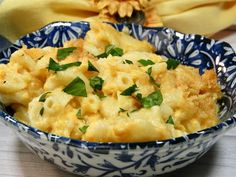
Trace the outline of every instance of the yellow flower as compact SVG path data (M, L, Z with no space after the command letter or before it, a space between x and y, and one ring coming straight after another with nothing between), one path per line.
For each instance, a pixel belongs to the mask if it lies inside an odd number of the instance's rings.
M94 0L95 4L96 4L98 9L104 14L107 14L112 15L117 14L121 17L130 17L132 14L134 10L141 11L139 10L143 10L147 7L148 1L148 0L112 0Z
M99 17L104 20L106 21L117 22L117 17L114 15L118 15L121 18L128 17L129 19L132 15L134 11L140 11L144 12L145 16L144 22L144 26L154 27L159 26L163 26L161 18L158 15L154 6L153 5L151 0L92 0L94 4L100 12L99 13Z

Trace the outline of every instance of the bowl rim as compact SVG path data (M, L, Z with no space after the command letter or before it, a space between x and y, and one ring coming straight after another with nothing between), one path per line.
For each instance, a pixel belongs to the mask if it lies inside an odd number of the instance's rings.
M0 118L6 122L9 123L19 130L27 133L34 137L54 143L61 143L63 144L81 148L95 150L121 150L143 148L159 148L167 145L173 148L177 144L183 143L187 143L191 140L196 139L202 136L206 136L210 134L223 131L222 133L228 130L236 125L236 112L230 117L214 126L192 133L179 137L170 139L153 141L143 142L119 142L121 143L113 142L90 142L71 138L57 135L50 133L45 132L31 126L25 124L19 121L12 116L5 112L0 109ZM5 51L17 44L21 40L25 37L30 35L30 34L39 32L43 31L51 26L67 26L72 24L79 23L82 25L88 25L90 22L82 21L77 21L73 22L67 21L57 21L48 24L37 30L22 36L9 47L2 51L1 53ZM157 29L162 30L167 29L176 34L182 35L184 36L189 34L185 34L166 27L145 27L141 25L131 24L132 26L140 28L140 27L145 30L150 30L148 29L157 30ZM215 39L210 39L201 35L195 34L191 34L192 35L200 37L206 40L213 40ZM227 44L231 49L233 52L234 50L231 45L226 42L222 42L223 44ZM117 24L122 26L126 26L128 24ZM20 127L25 127L21 129ZM234 54L236 56L235 51ZM222 128L226 127L226 129ZM113 23L108 23L111 24Z

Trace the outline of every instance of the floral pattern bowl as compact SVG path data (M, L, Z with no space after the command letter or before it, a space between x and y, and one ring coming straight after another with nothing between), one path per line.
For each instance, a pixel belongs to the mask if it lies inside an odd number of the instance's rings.
M168 28L148 28L135 25L111 24L116 30L121 31L126 27L129 29L130 34L136 38L147 40L155 46L157 54L163 55L168 58L173 58L181 61L181 63L199 68L200 73L203 73L205 69L213 68L217 74L219 84L221 85L224 96L220 103L220 111L219 116L222 122L213 127L201 131L177 138L163 141L157 141L142 143L96 143L81 141L46 133L32 127L26 125L16 120L1 108L0 113L0 121L14 130L19 136L26 146L41 158L60 167L61 169L83 176L92 176L101 177L105 176L116 177L147 177L170 172L183 167L193 162L198 159L209 150L216 141L227 131L236 125L236 54L228 43L213 40L197 35L183 34ZM65 41L76 38L83 38L89 29L89 23L85 22L57 22L48 25L37 31L31 33L21 38L6 50L0 53L0 63L6 64L13 52L25 45L30 48L35 47L53 46L57 47L62 45Z

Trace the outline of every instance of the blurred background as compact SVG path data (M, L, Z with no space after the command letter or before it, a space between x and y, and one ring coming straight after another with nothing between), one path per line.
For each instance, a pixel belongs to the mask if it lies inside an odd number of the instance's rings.
M15 41L19 37L42 27L49 23L56 21L100 20L104 21L141 24L147 26L153 27L164 26L169 27L181 32L188 33L192 33L210 36L232 25L236 20L236 0L65 0L5 0L0 0L0 35L11 41Z

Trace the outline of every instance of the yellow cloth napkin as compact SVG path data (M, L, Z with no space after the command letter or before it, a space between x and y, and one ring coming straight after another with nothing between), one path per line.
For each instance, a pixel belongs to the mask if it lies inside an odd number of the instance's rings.
M160 15L165 26L171 27L179 31L187 33L195 33L205 35L210 35L215 33L221 30L235 22L236 22L236 0L155 0L155 6L159 15Z
M4 0L0 5L0 35L2 35L13 41L25 34L35 30L53 21L76 21L88 18L97 18L99 11L94 5L91 0L19 0ZM236 19L236 0L151 0L152 7L155 7L157 14L160 16L164 26L170 27L182 32L189 33L196 33L206 35L212 34L232 24Z

